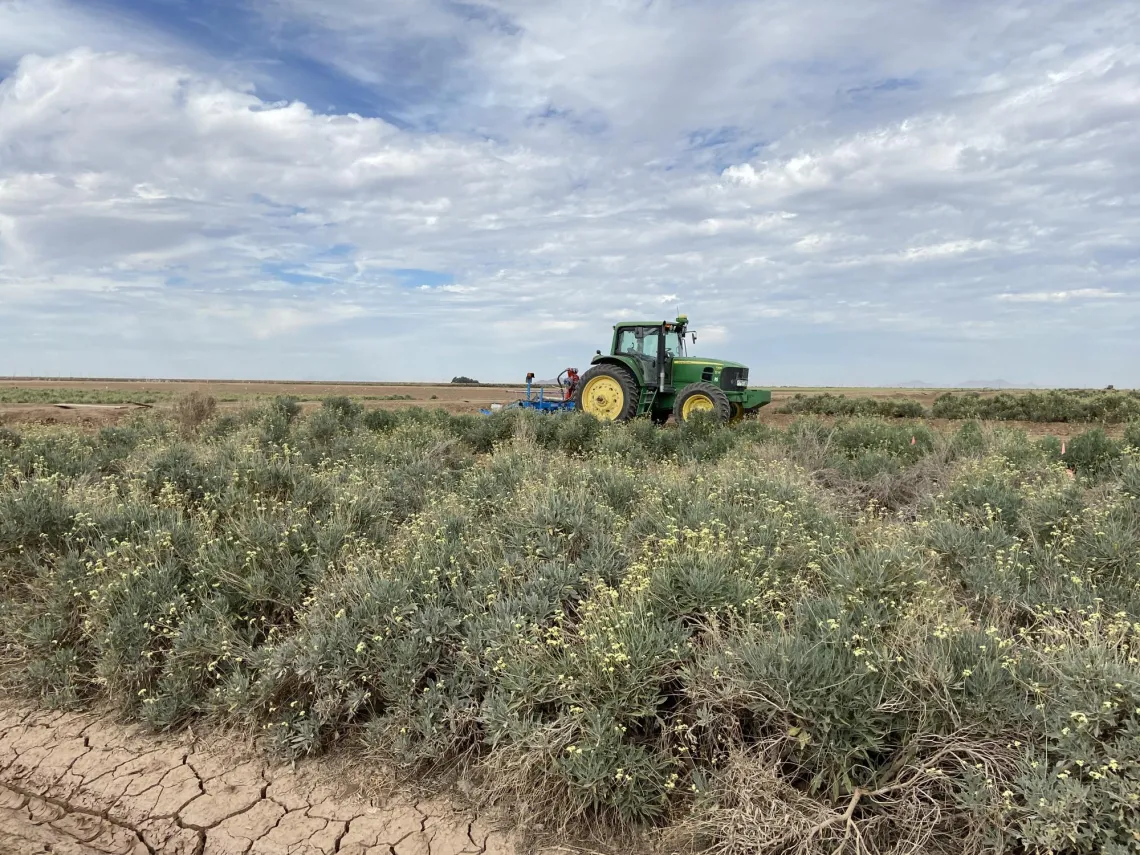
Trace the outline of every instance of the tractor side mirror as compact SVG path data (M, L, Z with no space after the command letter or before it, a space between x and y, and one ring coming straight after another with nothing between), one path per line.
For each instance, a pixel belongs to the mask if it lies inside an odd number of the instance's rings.
M691 339L694 344L697 342L697 335L695 331L691 333Z

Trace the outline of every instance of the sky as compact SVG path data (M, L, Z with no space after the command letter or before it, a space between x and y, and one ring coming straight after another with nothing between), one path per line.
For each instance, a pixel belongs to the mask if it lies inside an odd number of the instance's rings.
M689 316L700 354L746 362L754 385L955 385L977 379L1049 386L1140 387L1140 4L1106 0L578 0L0 0L0 375L432 381L463 374L491 383L585 366L619 319Z

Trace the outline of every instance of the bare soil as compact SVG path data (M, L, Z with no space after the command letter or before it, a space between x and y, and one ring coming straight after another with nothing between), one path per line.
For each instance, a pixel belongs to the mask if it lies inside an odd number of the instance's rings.
M515 855L523 850L520 834L498 828L486 817L442 799L422 799L398 794L381 801L364 797L360 775L333 776L318 760L292 767L272 764L223 739L198 740L191 733L157 738L99 716L36 711L15 707L0 707L0 855L329 855ZM543 855L574 851L559 847L538 851Z
M0 379L0 386L60 390L60 403L67 403L67 390L159 393L172 399L196 390L216 397L220 408L240 408L257 400L285 394L298 398L304 407L313 408L324 397L339 395L361 397L364 407L396 410L414 407L440 408L452 413L474 413L495 403L505 404L523 395L522 385L474 385L394 383L341 383L242 381L90 380ZM87 404L66 410L51 404L0 404L0 424L76 424L92 429L117 422L140 411L128 404L102 405ZM912 399L929 408L945 390L873 388L822 388L788 387L773 389L773 402L759 412L761 421L778 426L790 425L798 416L774 412L793 395L828 392L863 397ZM1089 425L1070 423L996 422L992 424L1018 429L1034 436L1052 435L1065 440L1089 429ZM173 405L168 401L152 405L158 411L169 411ZM956 422L945 420L929 420L933 426L954 426ZM1109 426L1109 435L1121 435L1123 426ZM410 400L378 400L391 395L409 396Z
M69 404L67 393L74 390L155 393L175 398L193 391L199 391L219 399L219 408L241 408L260 398L266 399L279 395L295 396L305 406L315 406L322 398L334 395L366 397L361 403L368 408L401 409L412 407L441 408L452 413L474 413L495 403L507 403L522 395L522 388L509 386L463 386L451 384L370 384L292 383L234 381L95 381L0 380L0 385L11 388L59 389L59 404ZM12 404L0 404L0 424L76 424L93 428L115 423L138 412L139 408L127 404L85 405L65 409L53 404ZM172 404L168 401L154 404L153 408L160 411L170 411ZM396 395L408 396L411 400L377 400L383 397Z
M372 399L364 401L366 405L393 409L411 406L439 406L451 412L472 412L496 402L505 403L521 396L523 384L470 385L417 383L344 383L208 380L61 380L0 378L0 385L8 388L55 389L60 390L60 402L65 403L67 390L104 391L127 393L153 393L173 398L195 391L211 395L223 403L239 405L251 399L287 395L293 396L304 402L315 402L332 394ZM816 394L827 392L861 397L914 399L928 407L946 390L870 388L824 388L786 387L773 389L772 410L797 394ZM43 407L29 404L0 404L0 413ZM395 395L411 396L412 400L386 401L377 399Z
M220 380L187 381L171 380L29 380L0 378L0 386L15 388L129 392L146 392L177 397L192 391L199 391L220 398L272 397L278 395L291 395L303 400L315 400L332 395L363 396L411 395L418 400L426 400L435 394L439 400L453 403L469 399L488 402L503 394L517 394L522 384L470 385L457 384L294 382Z
M102 407L79 410L58 408L51 405L33 404L0 404L0 424L78 425L90 429L96 429L103 426L116 423L132 412L137 412L136 408Z

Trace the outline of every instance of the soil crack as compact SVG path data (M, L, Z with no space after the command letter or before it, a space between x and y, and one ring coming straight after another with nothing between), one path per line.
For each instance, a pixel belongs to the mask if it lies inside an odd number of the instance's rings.
M293 851L314 855L518 855L515 838L502 834L489 835L479 815L442 800L395 796L382 806L366 801L358 787L349 795L324 761L311 761L296 767L270 765L252 753L181 737L155 736L93 716L70 713L51 714L0 705L0 823L15 823L14 840L29 842L23 852L126 855L259 855Z
M46 794L41 794L22 788L18 784L2 781L1 786L23 797L27 800L24 804L29 804L36 800L52 806L62 811L66 814L76 814L97 819L132 835L136 841L144 847L150 855L158 855L156 851L144 838L140 830L131 824L116 819L110 816L108 810L94 811L73 804L65 800L58 799ZM67 835L75 839L79 839L72 835Z

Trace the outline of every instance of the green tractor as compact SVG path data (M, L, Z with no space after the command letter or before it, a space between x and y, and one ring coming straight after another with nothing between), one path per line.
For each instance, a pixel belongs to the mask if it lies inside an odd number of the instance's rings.
M748 368L738 363L686 355L687 317L680 316L674 321L651 322L629 321L615 325L610 354L599 351L573 392L574 408L604 420L623 421L647 415L660 425L672 415L679 423L699 412L710 412L723 422L735 421L769 403L771 391L748 388ZM690 333L691 340L695 343L697 334Z

